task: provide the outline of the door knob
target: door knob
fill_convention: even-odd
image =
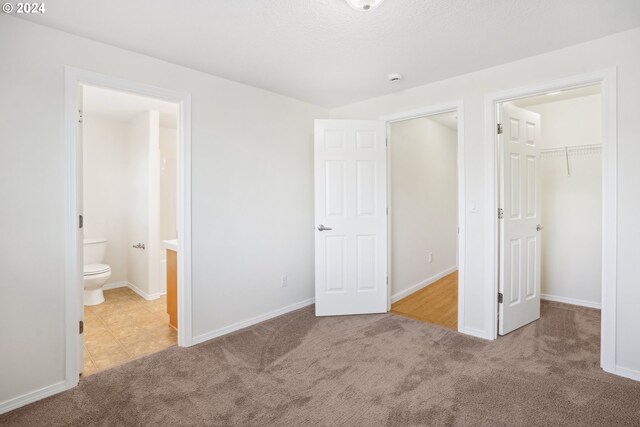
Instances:
[[[540,224],[538,224],[536,228],[536,231],[540,231],[544,229],[544,227]]]
[[[323,224],[321,224],[317,227],[318,231],[328,231],[333,229],[331,228],[325,227]]]

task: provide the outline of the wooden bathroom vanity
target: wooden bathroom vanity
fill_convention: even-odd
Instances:
[[[164,241],[166,252],[166,299],[167,305],[166,309],[169,316],[169,325],[176,329],[178,325],[177,310],[177,241]]]

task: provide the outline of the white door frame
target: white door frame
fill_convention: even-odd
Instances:
[[[489,166],[487,184],[487,229],[489,233],[486,253],[491,254],[487,267],[487,283],[491,284],[486,293],[487,302],[486,325],[495,325],[489,329],[489,339],[496,339],[497,335],[498,255],[499,244],[497,211],[498,203],[497,183],[499,178],[498,174],[496,154],[498,139],[496,129],[498,104],[506,101],[597,84],[601,85],[602,97],[602,277],[601,326],[601,366],[605,371],[615,373],[616,367],[616,298],[617,276],[616,266],[617,254],[617,116],[616,98],[617,90],[616,78],[617,72],[615,67],[601,71],[489,94],[485,95],[485,138],[487,142],[486,162]]]
[[[185,347],[192,345],[191,218],[191,94],[178,92],[66,66],[65,71],[65,91],[64,138],[66,151],[66,203],[65,294],[65,385],[67,389],[77,386],[79,379],[79,343],[78,324],[80,315],[77,308],[82,306],[81,300],[83,285],[83,277],[76,272],[82,271],[82,266],[78,265],[78,252],[83,249],[78,247],[77,238],[82,231],[78,226],[77,196],[76,192],[77,184],[82,178],[78,173],[77,143],[78,109],[78,89],[81,84],[96,86],[160,99],[178,104],[178,199],[177,216],[178,246],[178,345]]]
[[[380,119],[387,122],[387,205],[389,209],[389,214],[387,219],[388,253],[387,257],[389,278],[388,295],[388,311],[391,306],[392,268],[391,257],[392,247],[391,243],[392,231],[391,223],[393,212],[391,201],[391,187],[390,183],[391,167],[391,158],[390,149],[392,142],[390,132],[392,123],[453,112],[457,112],[457,159],[458,213],[458,225],[459,229],[458,238],[458,331],[464,334],[478,335],[465,329],[465,294],[464,290],[465,276],[465,250],[466,246],[465,199],[464,137],[464,117],[463,100],[453,102],[432,106],[396,114],[380,117]]]

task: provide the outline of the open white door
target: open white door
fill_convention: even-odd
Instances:
[[[500,185],[500,238],[500,266],[499,307],[499,334],[503,335],[540,318],[540,281],[541,227],[539,142],[540,138],[540,114],[503,104],[499,113],[502,132],[499,139],[501,176]]]
[[[315,120],[315,127],[315,298],[316,316],[374,313],[387,312],[387,284],[386,141],[386,124],[382,121],[346,120]]]

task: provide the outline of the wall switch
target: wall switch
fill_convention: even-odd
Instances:
[[[433,262],[433,253],[429,253],[428,256],[428,262],[431,263]]]
[[[287,287],[288,283],[288,280],[287,275],[283,275],[281,278],[281,287]]]

